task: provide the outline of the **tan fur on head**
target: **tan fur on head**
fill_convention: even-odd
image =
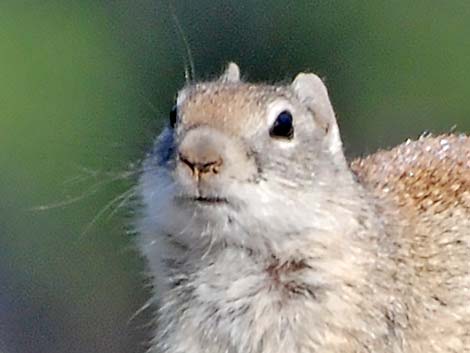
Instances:
[[[260,115],[264,112],[254,103],[258,100],[257,92],[252,92],[248,84],[240,83],[236,85],[204,84],[199,86],[193,87],[183,93],[187,98],[180,104],[180,116],[182,123],[189,128],[192,126],[207,125],[220,129],[230,134],[239,134],[249,130],[251,128],[255,128],[259,125]],[[232,109],[227,110],[228,104]]]

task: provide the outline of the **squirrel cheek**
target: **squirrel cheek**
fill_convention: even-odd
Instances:
[[[232,181],[237,181],[241,182],[253,179],[257,175],[258,171],[257,165],[255,160],[251,158],[248,158],[244,155],[240,153],[240,154],[232,156],[228,162],[227,160],[227,168],[226,166],[224,177],[228,178]]]

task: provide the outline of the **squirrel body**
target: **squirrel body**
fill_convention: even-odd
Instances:
[[[470,137],[451,135],[422,138],[350,163],[345,159],[333,109],[322,81],[316,75],[300,73],[288,86],[256,85],[240,81],[238,67],[232,63],[218,80],[189,85],[180,91],[170,125],[161,133],[146,161],[139,185],[142,206],[137,224],[140,250],[146,258],[155,289],[152,301],[158,308],[156,332],[151,351],[161,353],[305,353],[328,352],[427,353],[470,352]]]

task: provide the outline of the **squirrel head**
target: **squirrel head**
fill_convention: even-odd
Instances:
[[[250,84],[241,80],[238,65],[230,63],[224,73],[214,81],[195,83],[183,88],[178,94],[175,107],[170,114],[170,123],[164,128],[147,160],[141,184],[144,201],[158,228],[169,234],[216,235],[226,243],[235,242],[252,247],[285,239],[310,227],[331,228],[323,214],[339,192],[345,197],[340,185],[348,184],[351,178],[344,156],[334,112],[325,86],[319,77],[311,73],[299,73],[289,85]],[[259,238],[251,234],[255,229],[265,235]]]

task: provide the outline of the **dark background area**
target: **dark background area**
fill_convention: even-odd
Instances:
[[[168,1],[143,0],[71,1],[64,0],[26,1],[2,0],[0,4],[0,352],[5,353],[112,353],[143,353],[151,325],[149,309],[137,313],[148,297],[143,263],[133,249],[131,232],[132,212],[126,205],[135,181],[135,170],[168,114],[178,88],[184,84],[184,64],[187,58],[184,41],[176,29]],[[244,78],[253,81],[288,81],[300,71],[314,71],[326,80],[336,110],[348,156],[355,156],[396,144],[425,132],[470,131],[470,1],[263,1],[201,1],[173,1],[173,7],[193,54],[197,79],[208,79],[220,73],[228,60],[239,62]]]

